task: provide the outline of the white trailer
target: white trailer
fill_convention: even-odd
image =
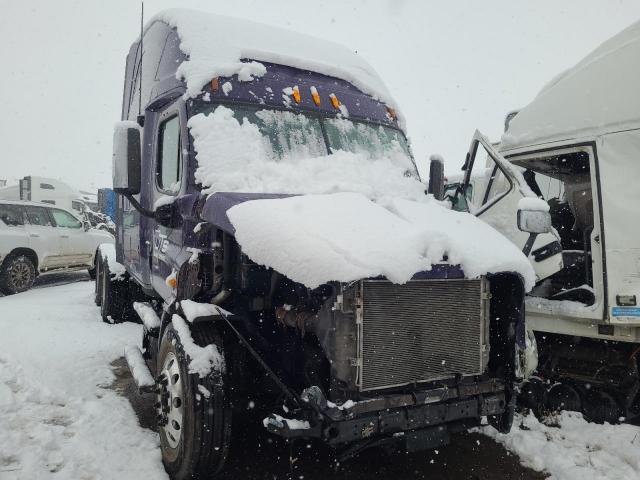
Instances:
[[[524,399],[532,405],[544,403],[547,407],[583,411],[589,418],[598,421],[637,416],[640,412],[638,355],[640,350],[640,227],[637,222],[640,205],[640,94],[640,21],[610,39],[573,67],[553,79],[530,104],[513,116],[498,148],[500,154],[520,168],[532,190],[549,204],[553,223],[562,247],[562,268],[553,274],[542,276],[526,302],[527,327],[535,332],[539,350],[538,373],[543,382],[531,384]],[[515,211],[505,223],[502,209],[488,212],[482,217],[507,234],[515,228]],[[496,195],[490,186],[484,197]],[[549,254],[533,249],[532,256]],[[500,179],[496,178],[495,184],[499,189]]]
[[[18,185],[7,186],[0,189],[0,199],[7,200],[22,200],[49,204],[58,206],[74,212],[78,217],[83,218],[83,212],[85,211],[87,200],[91,201],[92,198],[85,194],[80,193],[62,181],[51,178],[34,176],[26,176],[20,180]]]

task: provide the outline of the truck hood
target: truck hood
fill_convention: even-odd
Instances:
[[[291,197],[296,195],[288,194],[250,193],[224,192],[216,192],[208,196],[206,200],[200,216],[202,219],[235,236],[235,229],[226,212],[233,207],[242,203],[249,201],[264,199],[275,199]]]
[[[310,288],[332,281],[347,282],[381,275],[396,283],[405,283],[418,272],[427,271],[444,263],[461,267],[467,278],[506,271],[519,273],[523,277],[527,291],[534,285],[535,277],[531,264],[516,246],[494,229],[471,214],[451,210],[444,204],[427,197],[421,202],[402,199],[393,199],[382,204],[374,202],[361,194],[346,193],[306,195],[232,193],[216,193],[208,197],[201,215],[203,219],[234,235],[244,252],[255,262],[269,267]]]

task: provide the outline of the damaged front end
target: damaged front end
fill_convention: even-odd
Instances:
[[[479,425],[481,417],[488,417],[490,422],[504,432],[510,429],[514,405],[515,360],[516,342],[523,343],[523,285],[520,275],[505,273],[467,280],[458,268],[440,264],[403,285],[394,284],[384,279],[367,279],[345,284],[332,284],[329,292],[315,310],[307,305],[283,306],[276,310],[278,324],[297,331],[303,337],[314,336],[325,359],[318,360],[318,352],[306,357],[305,368],[326,374],[316,375],[317,383],[302,389],[298,406],[281,415],[273,411],[263,422],[270,432],[286,438],[316,437],[340,450],[342,456],[348,457],[365,448],[387,444],[398,444],[410,451],[432,448],[448,443],[449,434]]]

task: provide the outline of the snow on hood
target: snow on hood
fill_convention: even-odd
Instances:
[[[372,67],[355,52],[337,43],[284,29],[242,19],[186,9],[169,9],[158,14],[150,22],[160,19],[176,29],[180,40],[180,48],[189,58],[178,67],[177,76],[187,82],[187,96],[199,95],[202,87],[214,77],[238,75],[240,81],[248,81],[267,72],[260,61],[291,66],[299,69],[308,70],[339,78],[351,83],[365,93],[392,106],[396,106],[385,85]],[[257,62],[241,62],[245,59],[257,60]]]
[[[452,211],[433,199],[423,202],[400,199],[389,200],[385,207],[357,193],[322,194],[273,199],[250,200],[233,207],[226,213],[235,229],[235,235],[244,252],[255,262],[269,267],[310,288],[332,281],[347,282],[369,277],[384,276],[394,283],[405,283],[418,272],[429,270],[447,255],[449,264],[461,266],[467,278],[475,278],[487,273],[507,271],[519,272],[523,277],[527,291],[534,285],[535,275],[531,264],[518,248],[490,226],[470,214]]]

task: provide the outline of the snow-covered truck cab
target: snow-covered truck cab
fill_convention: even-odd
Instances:
[[[636,160],[640,150],[640,108],[637,90],[640,73],[640,24],[636,24],[606,42],[575,66],[552,80],[530,104],[511,117],[499,147],[500,153],[520,170],[530,188],[549,205],[553,226],[560,238],[563,261],[562,269],[538,283],[526,300],[527,327],[535,331],[540,354],[538,373],[552,387],[548,392],[538,384],[531,384],[528,404],[582,411],[591,419],[615,421],[620,417],[632,417],[640,413],[638,363],[637,356],[640,339],[640,311],[637,301],[640,291],[640,248],[634,220],[640,195],[637,181],[640,165]]]
[[[241,20],[179,10],[165,12],[151,21],[128,55],[122,119],[114,133],[114,189],[118,194],[116,259],[127,271],[113,279],[117,266],[105,251],[96,296],[107,320],[123,319],[132,303],[144,324],[144,355],[132,349],[126,355],[139,386],[156,390],[163,461],[174,478],[211,475],[221,468],[228,452],[232,413],[255,414],[269,432],[287,438],[316,438],[332,445],[343,459],[371,446],[399,444],[412,451],[446,444],[450,433],[477,425],[483,415],[504,432],[511,427],[516,376],[516,344],[524,346],[523,293],[535,283],[534,270],[516,246],[472,215],[453,211],[425,193],[425,184],[420,183],[396,107],[374,70],[354,53],[333,43]]]

